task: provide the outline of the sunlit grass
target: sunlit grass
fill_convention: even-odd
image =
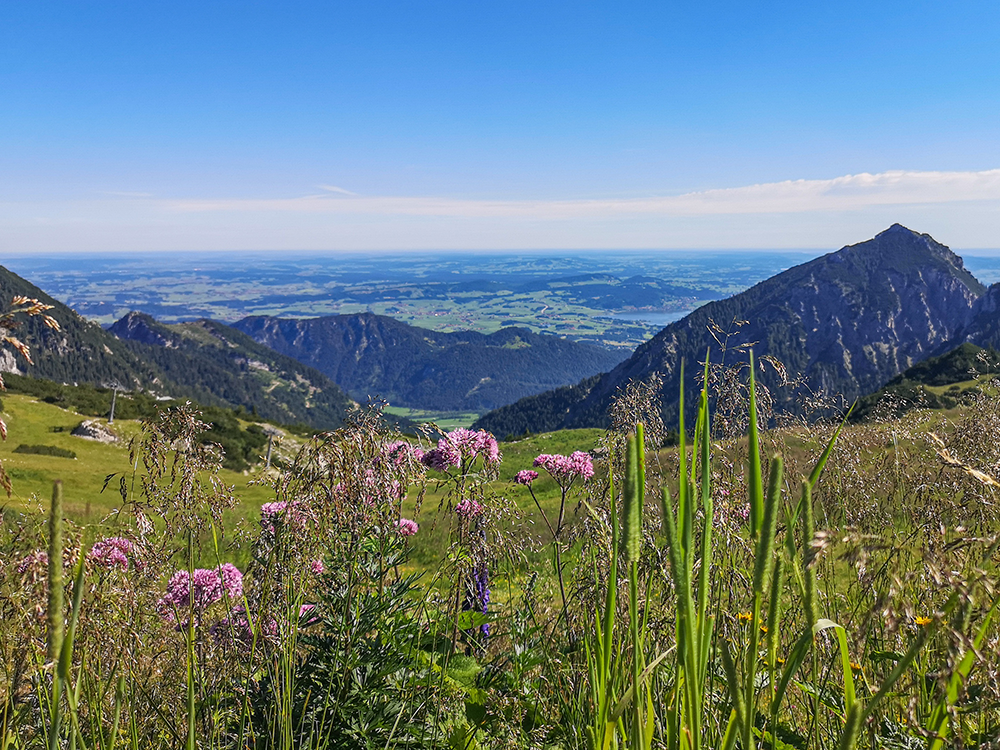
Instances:
[[[82,520],[96,521],[121,503],[118,487],[120,477],[131,473],[128,444],[141,430],[140,422],[133,420],[115,420],[111,428],[119,439],[116,443],[103,443],[74,436],[70,432],[85,419],[93,419],[23,395],[6,393],[0,395],[4,406],[4,418],[8,426],[8,439],[0,444],[0,458],[12,481],[13,494],[6,504],[12,508],[35,509],[50,496],[53,482],[61,479],[66,487],[65,508],[68,516]],[[249,484],[250,476],[222,469],[219,473],[220,479],[235,488],[243,510],[249,515],[271,494],[266,488]],[[77,459],[17,453],[13,450],[20,444],[53,446],[73,451]],[[105,489],[105,479],[112,474],[118,474]]]

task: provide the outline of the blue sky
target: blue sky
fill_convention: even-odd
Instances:
[[[830,248],[865,239],[897,220],[959,248],[1000,248],[1000,4],[992,2],[770,2],[766,3],[344,2],[0,2],[0,248],[11,252],[97,250],[584,248],[759,247]]]

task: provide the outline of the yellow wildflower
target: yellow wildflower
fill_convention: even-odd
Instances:
[[[737,616],[740,621],[748,622],[753,618],[752,614],[748,612],[740,612]]]
[[[926,626],[932,622],[932,618],[924,616],[917,616],[915,619],[915,623],[919,626]]]

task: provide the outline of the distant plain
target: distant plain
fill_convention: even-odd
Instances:
[[[616,349],[631,350],[668,324],[708,301],[733,295],[787,268],[821,255],[821,251],[631,251],[535,253],[281,254],[252,253],[10,256],[3,263],[90,319],[106,325],[135,309],[168,323],[207,317],[229,323],[250,315],[309,317],[369,311],[422,327],[442,331],[473,330],[490,333],[510,324]],[[986,285],[1000,281],[1000,252],[978,250],[964,255],[967,267]]]
[[[818,252],[683,252],[588,251],[538,254],[473,253],[283,255],[274,254],[82,255],[8,257],[4,264],[89,318],[107,325],[131,310],[143,311],[166,323],[207,317],[230,323],[250,315],[310,317],[368,311],[439,331],[474,330],[490,334],[506,324],[629,351],[667,324],[707,301],[732,295],[784,269],[808,260]]]

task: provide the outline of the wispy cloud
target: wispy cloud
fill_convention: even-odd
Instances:
[[[313,195],[295,198],[255,199],[185,199],[162,201],[163,206],[176,212],[279,212],[335,214],[368,214],[484,218],[520,218],[538,220],[559,220],[579,218],[612,218],[633,215],[689,216],[790,213],[857,210],[875,206],[953,203],[967,201],[1000,201],[1000,169],[972,172],[889,171],[875,174],[864,173],[821,180],[793,180],[695,192],[678,195],[622,199],[538,200],[492,200],[399,196],[360,196],[335,186],[318,186],[337,196]]]
[[[974,172],[929,172],[901,171],[851,175],[822,180],[794,180],[671,195],[623,199],[563,200],[485,200],[444,197],[366,196],[330,190],[292,198],[238,199],[165,198],[135,193],[94,195],[88,200],[0,200],[0,232],[6,247],[22,251],[105,250],[336,250],[697,248],[834,248],[872,236],[897,221],[959,248],[1000,248],[1000,169]]]
[[[315,186],[318,188],[325,191],[332,193],[340,194],[350,196],[355,196],[358,194],[337,186],[322,184]]]

